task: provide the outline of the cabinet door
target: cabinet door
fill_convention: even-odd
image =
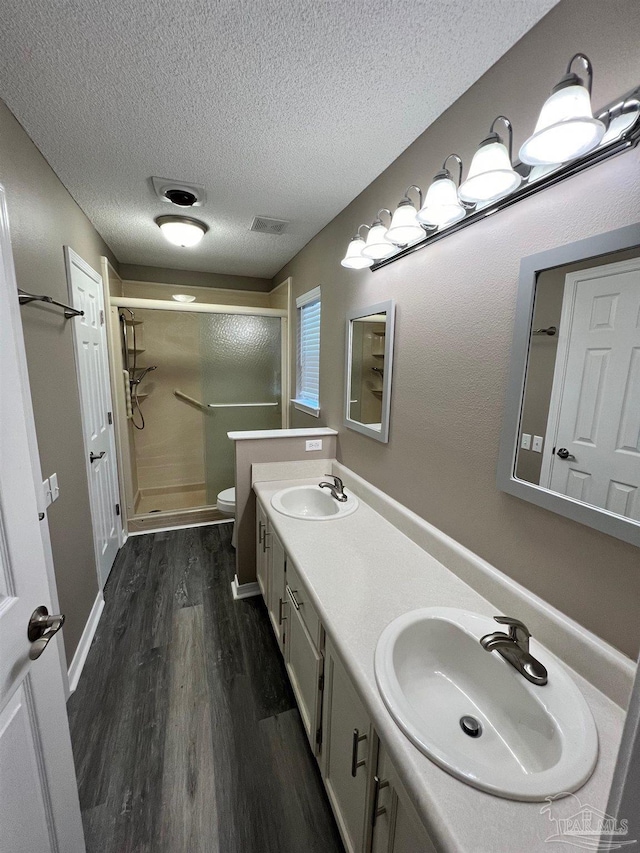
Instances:
[[[368,716],[345,670],[336,656],[331,643],[327,641],[325,652],[325,683],[323,719],[322,770],[326,789],[331,802],[346,850],[350,853],[363,853],[368,843],[369,834],[367,824],[371,762],[374,751],[373,730]]]
[[[267,539],[269,534],[267,516],[259,500],[256,500],[256,578],[264,599],[268,607],[268,565],[269,553]]]
[[[285,581],[286,567],[286,557],[284,548],[275,531],[271,527],[269,546],[270,550],[269,583],[267,604],[272,625],[281,651],[283,651],[285,637],[286,617],[285,619],[286,601]]]
[[[372,822],[373,828],[372,853],[437,853],[436,849],[427,834],[405,792],[382,744],[380,744],[376,775],[374,779]]]
[[[323,665],[323,659],[308,632],[300,616],[297,600],[287,584],[288,608],[286,627],[285,658],[287,670],[305,729],[314,754],[317,754],[319,738],[321,694]]]

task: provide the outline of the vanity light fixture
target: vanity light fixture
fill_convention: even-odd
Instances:
[[[417,192],[419,199],[418,209],[422,206],[423,196],[419,186],[411,185],[406,190],[393,215],[390,226],[386,234],[387,239],[399,246],[406,246],[424,238],[425,231],[418,218],[418,211],[409,197],[409,193],[412,189]]]
[[[522,162],[532,165],[548,165],[567,162],[583,155],[597,147],[605,133],[606,127],[603,122],[593,116],[591,102],[593,71],[591,63],[587,56],[577,52],[570,61],[565,74],[552,90],[551,94],[543,106],[533,134],[520,148],[519,157]],[[582,60],[586,70],[587,84],[571,70],[573,63],[578,59]]]
[[[478,204],[496,201],[510,194],[520,185],[522,178],[514,169],[512,163],[512,152],[513,130],[511,123],[505,116],[498,116],[491,125],[489,134],[480,144],[472,160],[467,178],[461,185],[458,192],[459,198],[463,201]],[[502,121],[507,130],[509,142],[507,147],[500,136],[495,130],[495,126],[498,121]]]
[[[445,160],[441,171],[436,174],[428,190],[424,204],[418,214],[418,219],[423,225],[433,228],[444,228],[464,218],[467,211],[458,198],[458,188],[461,182],[463,166],[461,158],[456,154],[450,154]],[[447,162],[453,158],[459,166],[459,174],[457,184],[453,180],[450,172],[447,168]]]
[[[350,269],[361,269],[369,267],[374,263],[373,259],[362,256],[362,251],[365,246],[365,241],[360,235],[360,229],[364,227],[369,230],[370,226],[363,224],[359,226],[355,235],[350,242],[345,256],[341,261],[341,265]]]
[[[195,301],[196,297],[192,295],[182,294],[173,294],[172,299],[180,303],[191,303]]]
[[[198,244],[204,235],[208,230],[208,226],[199,220],[181,216],[171,215],[159,216],[155,221],[165,238],[174,245],[182,247],[192,247]]]
[[[365,241],[361,236],[361,226],[351,243],[342,262],[344,267],[363,268],[367,264],[373,272],[438,241],[615,156],[640,145],[640,85],[613,100],[593,116],[591,105],[592,66],[587,56],[578,52],[569,62],[566,73],[544,105],[534,132],[520,150],[521,160],[514,164],[512,155],[513,127],[505,116],[498,116],[474,155],[466,180],[461,183],[462,163],[458,155],[449,155],[444,162],[442,170],[435,175],[417,214],[409,194],[412,189],[420,195],[420,188],[414,185],[408,188],[393,216],[386,208],[380,209]],[[452,158],[459,164],[458,187],[447,165]],[[578,60],[586,69],[586,85],[572,69]],[[507,145],[496,131],[497,122],[502,122],[508,134]],[[380,217],[384,211],[390,218],[389,228],[385,229]],[[585,145],[585,139],[591,139],[587,148],[576,148],[576,144]],[[416,227],[416,219],[424,231],[421,236]]]
[[[382,213],[386,213],[391,221],[392,215],[390,210],[386,208],[382,208],[378,211],[376,219],[371,226],[364,246],[362,250],[363,257],[375,260],[382,259],[388,257],[395,252],[398,248],[386,237],[388,229],[383,223],[380,217]]]

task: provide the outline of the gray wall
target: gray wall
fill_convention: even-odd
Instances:
[[[43,477],[58,473],[61,497],[48,509],[48,516],[60,605],[67,618],[64,630],[66,653],[70,662],[98,592],[97,574],[94,554],[72,333],[72,320],[65,321],[61,310],[32,304],[21,308],[36,427]],[[50,295],[65,303],[69,299],[62,246],[69,245],[96,270],[100,272],[100,256],[106,254],[115,261],[105,244],[6,106],[0,101],[0,182],[6,188],[14,257],[18,286],[28,291]]]
[[[337,457],[351,468],[523,584],[631,656],[636,656],[640,639],[640,556],[636,548],[498,491],[494,480],[509,361],[520,257],[640,220],[640,150],[633,150],[377,272],[344,270],[339,262],[358,224],[371,221],[379,207],[396,205],[408,184],[417,183],[425,189],[446,155],[455,150],[468,166],[474,150],[498,113],[508,115],[515,126],[515,151],[534,127],[540,107],[575,51],[585,51],[595,64],[594,101],[595,109],[640,83],[637,34],[640,30],[640,5],[634,0],[564,0],[509,52],[274,278],[274,285],[291,275],[295,295],[322,285],[321,422],[340,430]],[[346,311],[393,297],[398,302],[390,442],[387,446],[342,427],[344,320]],[[292,409],[292,426],[317,426],[319,421]],[[385,131],[372,113],[372,134]],[[353,145],[366,147],[366,140],[354,140]]]
[[[134,281],[161,282],[178,285],[267,292],[272,289],[272,284],[270,279],[173,269],[130,264],[120,264],[120,272],[123,279]]]

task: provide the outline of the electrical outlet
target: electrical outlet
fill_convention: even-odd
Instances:
[[[534,452],[541,453],[543,446],[543,437],[534,435],[533,438],[533,446],[532,448]]]
[[[527,450],[531,450],[531,435],[529,434],[523,433],[521,439],[521,448]]]
[[[314,439],[312,440],[307,440],[305,443],[305,451],[318,451],[322,450],[323,444],[322,439]]]

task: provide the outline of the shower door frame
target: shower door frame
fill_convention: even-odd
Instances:
[[[246,315],[281,318],[281,399],[282,429],[289,428],[289,390],[290,382],[288,310],[271,308],[221,304],[193,303],[179,303],[174,301],[118,296],[110,296],[109,305],[115,312],[109,311],[111,327],[109,338],[109,346],[114,349],[119,338],[119,328],[116,324],[119,308],[127,308],[133,310],[159,310],[189,313]],[[117,453],[120,457],[121,449],[128,448],[130,457],[132,453],[128,439],[128,421],[126,417],[126,406],[123,383],[119,382],[114,402],[116,410]],[[125,473],[125,477],[120,480],[120,502],[124,530],[129,534],[129,522],[134,518],[139,519],[145,515],[137,515],[129,510],[127,495],[133,491],[130,481],[130,466],[125,459],[119,459],[120,467]],[[185,516],[189,511],[184,509],[156,514],[159,523],[164,527],[163,522],[175,515]],[[193,508],[194,517],[200,508]]]

